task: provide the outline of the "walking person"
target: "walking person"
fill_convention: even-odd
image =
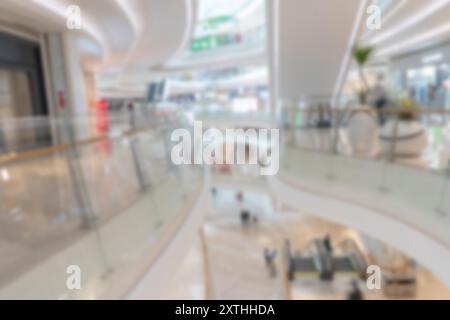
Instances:
[[[383,84],[383,79],[384,79],[382,75],[377,76],[377,82],[373,88],[371,88],[369,92],[371,103],[378,113],[378,118],[380,126],[381,125],[383,125],[385,121],[384,109],[388,104],[388,94],[386,89],[384,85]]]
[[[277,253],[278,252],[274,249],[275,250],[270,250],[267,248],[265,248],[264,251],[264,257],[266,265],[266,266],[269,270],[269,274],[271,278],[277,277],[276,276],[277,274],[277,270],[275,260]]]
[[[358,281],[357,279],[353,279],[351,283],[351,289],[348,293],[347,296],[347,300],[364,300],[364,297],[362,292],[360,288],[359,289]]]

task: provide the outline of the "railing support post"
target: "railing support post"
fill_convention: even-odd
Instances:
[[[447,213],[445,207],[446,203],[445,202],[447,198],[446,195],[448,187],[448,185],[450,177],[450,160],[447,166],[446,172],[444,175],[444,180],[442,185],[441,190],[440,196],[437,208],[436,207],[436,212],[440,214],[441,215],[447,215]]]
[[[396,159],[396,150],[398,134],[399,116],[397,112],[395,112],[394,119],[394,125],[393,125],[391,137],[392,137],[389,150],[387,155],[385,161],[382,161],[383,165],[381,180],[379,188],[380,191],[386,193],[390,191],[385,182],[386,178],[386,174],[387,168],[390,163],[394,163]],[[382,112],[384,111],[379,111]]]

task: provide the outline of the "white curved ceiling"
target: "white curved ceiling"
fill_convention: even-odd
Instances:
[[[190,42],[196,20],[197,10],[202,3],[204,8],[213,8],[217,7],[221,13],[230,1],[222,1],[222,5],[215,6],[215,1],[203,2],[199,0],[1,0],[0,5],[0,20],[4,16],[8,16],[11,24],[41,32],[69,32],[75,34],[80,52],[83,69],[96,72],[98,76],[98,89],[102,92],[127,91],[131,89],[137,92],[145,92],[147,83],[152,80],[169,73],[231,65],[241,65],[266,62],[264,42],[257,46],[233,48],[230,52],[222,50],[216,54],[199,54],[186,57],[186,48]],[[76,5],[80,7],[82,15],[82,31],[69,31],[66,26],[68,5]],[[249,3],[254,3],[259,10],[263,1],[245,0]],[[234,4],[240,8],[244,3],[238,0]],[[250,6],[251,10],[246,10],[247,14],[253,12],[254,6]],[[178,56],[182,59],[173,59]]]
[[[225,68],[229,66],[241,66],[251,64],[262,64],[266,62],[266,44],[263,36],[257,39],[248,39],[249,30],[253,30],[259,27],[264,29],[266,16],[265,11],[265,0],[199,0],[197,6],[197,22],[192,34],[193,39],[223,34],[224,33],[233,34],[239,34],[245,39],[239,43],[235,43],[231,45],[225,45],[201,51],[197,51],[185,50],[183,54],[156,69],[162,73],[175,73],[205,69]],[[212,28],[204,26],[205,22],[209,19],[228,16],[233,17],[228,22]]]
[[[376,50],[376,57],[381,58],[387,58],[402,55],[450,40],[450,22],[448,18],[450,17],[450,0],[401,0],[398,8],[391,6],[390,11],[386,12],[386,17],[389,17],[388,21],[382,21],[381,29],[370,32],[367,36],[362,39],[364,43],[375,46]]]
[[[114,70],[125,68],[131,70],[138,70],[147,69],[177,54],[189,39],[193,21],[194,0],[47,0],[2,0],[0,4],[1,18],[7,17],[9,23],[28,28],[35,31],[46,32],[59,31],[76,33],[85,68],[97,70]],[[70,31],[66,28],[67,10],[68,5],[77,5],[81,8],[82,16],[82,32]]]
[[[194,9],[193,1],[187,0],[119,0],[125,2],[133,8],[136,19],[139,22],[136,40],[130,56],[129,64],[135,68],[148,67],[152,65],[160,64],[182,51],[189,41],[194,21]]]

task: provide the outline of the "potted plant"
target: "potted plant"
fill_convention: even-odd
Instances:
[[[397,102],[398,108],[397,117],[390,118],[382,128],[379,135],[380,143],[382,149],[385,154],[394,153],[390,156],[411,157],[420,155],[428,145],[428,139],[424,129],[418,120],[419,108],[412,99],[403,99]]]
[[[360,104],[363,106],[366,105],[367,95],[369,90],[369,86],[363,69],[366,64],[369,60],[373,51],[373,47],[369,46],[363,47],[365,46],[360,46],[356,45],[353,49],[353,57],[357,65],[358,72],[362,87],[357,92]]]
[[[351,113],[348,122],[348,137],[354,153],[361,155],[370,153],[372,151],[376,137],[377,129],[377,124],[375,115],[373,109],[367,105],[367,98],[369,91],[369,87],[367,79],[364,72],[364,67],[370,59],[371,55],[373,52],[373,47],[367,46],[365,47],[356,45],[353,49],[352,54],[357,66],[360,82],[360,87],[357,92],[359,103],[357,111]]]

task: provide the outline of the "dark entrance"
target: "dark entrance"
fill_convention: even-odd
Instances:
[[[40,48],[38,43],[27,40],[5,33],[0,33],[0,152],[18,151],[48,144],[50,139],[48,120],[48,112],[44,82]]]

